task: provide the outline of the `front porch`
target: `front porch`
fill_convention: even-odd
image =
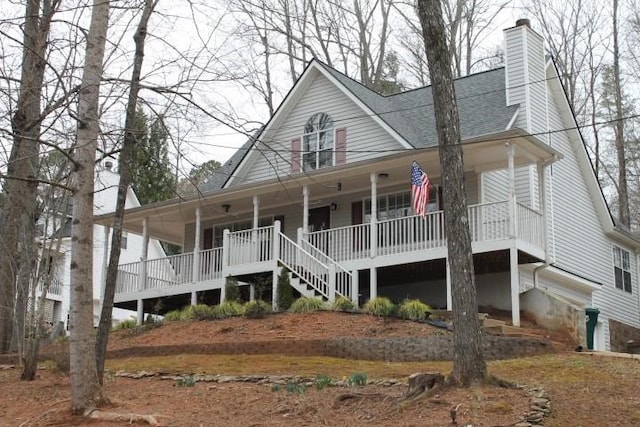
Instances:
[[[242,276],[270,272],[275,284],[281,267],[288,268],[292,272],[294,286],[302,295],[317,295],[329,301],[340,295],[359,303],[361,293],[374,297],[378,295],[377,282],[377,269],[385,267],[447,258],[447,243],[445,235],[443,212],[439,211],[422,216],[412,216],[371,223],[305,233],[303,228],[298,228],[296,242],[283,234],[279,220],[272,226],[233,232],[225,230],[222,247],[120,265],[115,300],[116,305],[136,301],[139,307],[146,300],[191,293],[191,302],[196,303],[198,292],[218,290],[223,300],[225,279],[230,276]],[[470,229],[474,254],[502,251],[513,251],[516,261],[512,267],[517,272],[519,256],[531,262],[544,260],[543,215],[521,204],[515,204],[515,215],[509,216],[509,203],[505,201],[469,206]],[[359,272],[367,270],[369,277],[368,289],[364,293],[359,290]],[[447,308],[451,309],[451,286],[447,279]]]
[[[439,259],[447,265],[447,245],[438,172],[437,149],[390,156],[344,166],[323,169],[266,182],[244,183],[217,191],[194,200],[163,202],[126,211],[124,226],[127,231],[142,234],[144,242],[141,261],[120,266],[115,300],[116,306],[136,309],[141,322],[146,301],[180,295],[193,305],[205,294],[223,299],[226,277],[248,277],[255,274],[270,275],[274,284],[282,267],[291,271],[293,286],[303,295],[315,295],[331,301],[339,294],[361,304],[365,295],[372,298],[378,295],[378,269]],[[544,262],[546,255],[546,167],[558,154],[534,139],[515,137],[509,143],[495,139],[465,144],[465,178],[469,206],[468,214],[473,254],[497,252],[508,254],[511,285],[510,297],[514,324],[519,324],[519,302],[518,263]],[[416,159],[430,175],[434,190],[430,195],[428,212],[424,217],[412,215],[408,182],[408,165]],[[537,193],[527,200],[519,200],[516,191],[515,168],[537,164]],[[150,237],[181,245],[185,253],[159,259],[147,259],[145,247]],[[447,309],[451,307],[451,283],[446,274]],[[496,180],[485,175],[494,171],[505,172]],[[108,227],[110,216],[104,215],[97,220]],[[272,286],[271,300],[276,301],[276,286]],[[367,280],[360,283],[364,272]]]

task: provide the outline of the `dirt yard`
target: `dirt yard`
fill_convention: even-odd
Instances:
[[[413,372],[450,372],[451,364],[447,362],[403,363],[360,361],[320,357],[292,357],[285,355],[230,355],[181,354],[172,356],[126,357],[108,360],[105,393],[112,403],[101,409],[122,414],[151,414],[164,426],[355,426],[364,425],[387,426],[452,426],[450,410],[457,406],[457,426],[514,426],[530,411],[531,394],[530,390],[489,387],[443,391],[435,396],[410,403],[402,402],[400,398],[407,388],[404,384],[385,386],[377,384],[379,379],[394,379],[402,383]],[[492,374],[509,381],[543,389],[550,399],[551,412],[540,424],[553,427],[605,425],[610,426],[640,426],[640,360],[608,358],[571,352],[566,341],[561,341],[562,353],[529,358],[490,362],[489,367]],[[187,345],[225,340],[270,340],[276,337],[290,339],[347,336],[416,336],[442,332],[422,324],[370,317],[327,313],[308,315],[279,315],[260,320],[238,318],[221,321],[171,323],[141,334],[125,331],[112,335],[110,349],[114,350],[147,346]],[[69,413],[69,377],[52,368],[53,363],[44,363],[35,382],[20,382],[18,368],[0,369],[0,426],[121,426],[129,423],[97,421],[73,416]],[[311,379],[307,386],[288,384],[286,378],[276,387],[272,378],[264,383],[198,381],[193,385],[162,377],[169,374],[214,375],[298,375]],[[317,389],[314,380],[318,375],[329,377],[335,382],[346,381],[358,373],[364,373],[372,384],[365,386],[333,386]],[[135,379],[120,376],[121,371],[136,373],[145,371],[151,376]],[[534,327],[522,331],[556,338]]]

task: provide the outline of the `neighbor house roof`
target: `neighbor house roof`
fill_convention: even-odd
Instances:
[[[344,89],[352,94],[412,146],[417,149],[438,145],[431,86],[424,87],[388,96],[381,95],[318,60],[314,60],[305,72],[313,65],[320,67],[332,76]],[[497,133],[507,129],[518,109],[518,105],[510,106],[506,105],[505,72],[504,67],[456,79],[454,83],[460,119],[461,132],[463,140],[484,135]],[[232,175],[258,137],[261,129],[241,147],[215,174],[209,181],[200,187],[200,191],[204,193],[221,189]]]

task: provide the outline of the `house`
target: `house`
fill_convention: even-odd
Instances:
[[[121,265],[115,305],[138,310],[139,318],[160,300],[165,310],[199,302],[218,302],[224,295],[224,278],[232,275],[250,283],[257,274],[275,281],[280,268],[291,269],[294,287],[302,294],[316,294],[330,301],[340,294],[360,304],[378,295],[394,299],[419,298],[436,307],[451,309],[451,284],[448,272],[447,244],[443,227],[441,176],[430,86],[389,96],[379,95],[317,60],[311,62],[264,128],[236,152],[198,198],[163,202],[127,210],[123,227],[131,232],[181,245],[184,253],[170,258],[150,259],[143,251],[143,261]],[[585,307],[601,310],[595,333],[595,348],[621,350],[628,336],[640,333],[640,304],[638,282],[640,239],[616,225],[605,201],[553,61],[545,55],[543,38],[530,27],[528,20],[519,20],[515,26],[504,30],[505,66],[455,80],[461,122],[466,186],[479,306],[511,311],[512,324],[519,327],[522,312],[546,326],[571,330],[580,340],[585,338]],[[412,213],[409,180],[412,161],[416,160],[432,179],[427,215],[423,218]],[[96,217],[99,224],[110,224],[111,215]]]
[[[49,215],[48,224],[44,226],[51,237],[43,242],[42,246],[47,248],[46,252],[50,258],[52,271],[48,290],[45,299],[45,322],[51,322],[55,324],[62,322],[67,326],[70,302],[71,227],[71,212],[70,208],[53,215]],[[102,225],[95,224],[93,228],[93,263],[94,325],[97,326],[99,320],[104,282],[110,247],[104,242],[109,242],[111,229]],[[96,170],[94,201],[94,214],[98,215],[111,213],[115,210],[119,180],[119,175],[112,170],[113,165],[112,161],[106,161]],[[122,248],[120,256],[120,262],[125,263],[140,261],[143,244],[143,237],[125,232],[122,238]],[[161,245],[156,239],[148,241],[147,247],[148,253],[155,258],[164,258],[165,253]],[[129,189],[127,195],[125,206],[129,208],[141,206],[133,190]],[[114,314],[114,321],[130,315],[122,310],[116,310]],[[56,239],[60,238],[59,247]]]

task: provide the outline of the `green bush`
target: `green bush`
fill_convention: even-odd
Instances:
[[[219,305],[218,305],[213,308],[215,318],[225,318],[242,315],[244,312],[244,307],[239,303],[235,301],[225,301]]]
[[[363,307],[363,311],[366,313],[377,316],[384,317],[392,316],[394,313],[396,308],[389,298],[383,297],[377,297],[367,301]]]
[[[428,305],[417,299],[410,300],[406,299],[400,306],[398,312],[399,316],[404,319],[415,320],[423,320],[427,318],[433,309]]]
[[[179,387],[191,387],[195,386],[196,382],[195,377],[192,375],[186,375],[176,380],[176,385]]]
[[[300,394],[302,394],[306,392],[306,386],[305,384],[297,383],[292,381],[288,381],[290,382],[287,382],[286,387],[287,392],[299,395]]]
[[[315,386],[317,390],[321,390],[331,385],[333,383],[332,382],[331,378],[326,375],[322,374],[318,375],[317,375],[314,381]]]
[[[226,278],[225,287],[225,301],[232,301],[239,302],[241,298],[240,290],[238,284],[238,282],[236,278],[232,276]]]
[[[282,268],[277,280],[277,299],[278,309],[282,311],[288,310],[291,306],[294,300],[293,293],[293,289],[291,285],[289,272],[286,268]]]
[[[209,320],[217,318],[216,313],[214,307],[209,306],[205,304],[189,305],[183,309],[181,319],[184,320]]]
[[[343,296],[339,296],[339,297],[335,299],[332,305],[332,310],[335,311],[339,311],[344,312],[353,311],[357,309],[356,305],[349,299]]]
[[[125,319],[116,324],[112,329],[114,331],[118,331],[126,329],[132,329],[136,327],[137,323],[136,319]]]
[[[326,304],[322,299],[315,297],[301,297],[294,301],[289,309],[290,312],[297,313],[305,313],[323,310],[326,309]]]
[[[244,305],[244,315],[249,318],[260,318],[272,311],[271,305],[266,302],[262,300],[256,300],[248,302]]]
[[[357,373],[353,373],[347,380],[347,383],[349,387],[361,386],[365,386],[367,383],[368,377],[366,373],[361,373],[355,372]]]
[[[182,319],[182,311],[180,310],[174,310],[167,312],[164,316],[164,320],[168,322],[173,321],[178,321]]]

